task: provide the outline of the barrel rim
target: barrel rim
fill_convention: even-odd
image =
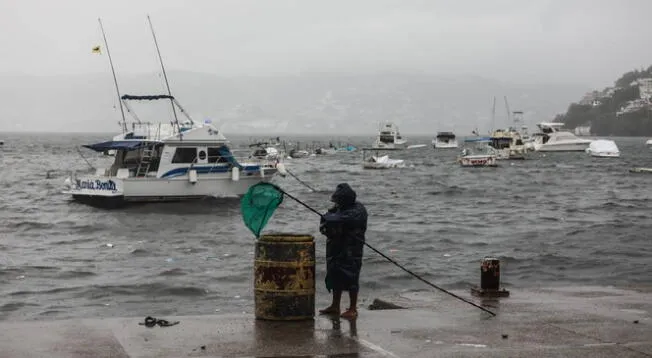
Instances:
[[[306,234],[281,233],[280,233],[273,233],[269,234],[264,234],[260,236],[259,241],[270,242],[310,242],[314,241],[314,236]]]

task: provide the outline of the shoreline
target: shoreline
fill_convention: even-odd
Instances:
[[[326,357],[338,354],[344,357],[431,357],[435,356],[506,357],[554,356],[577,357],[593,356],[652,357],[652,293],[608,286],[568,286],[564,288],[543,287],[535,290],[510,288],[511,294],[509,298],[491,299],[472,297],[469,291],[455,290],[462,296],[493,310],[498,316],[493,317],[463,302],[429,292],[415,292],[379,298],[406,307],[405,309],[371,310],[360,307],[360,317],[354,322],[318,316],[314,320],[297,322],[259,321],[251,314],[232,314],[155,318],[181,322],[177,326],[149,328],[138,324],[144,317],[70,319],[42,321],[0,321],[3,334],[0,338],[0,357],[40,356],[44,354],[50,357],[179,357],[183,356],[276,357],[299,356]]]

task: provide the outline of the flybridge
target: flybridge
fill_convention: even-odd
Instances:
[[[197,124],[175,98],[171,95],[162,94],[158,95],[131,95],[125,94],[120,97],[122,102],[128,113],[132,116],[136,123],[132,123],[131,131],[136,134],[150,138],[154,138],[158,140],[162,138],[172,136],[181,133],[197,126]],[[175,120],[173,124],[159,124],[144,123],[136,114],[127,101],[153,101],[156,100],[170,100],[174,109],[175,106],[188,120],[180,123],[176,118],[176,111],[174,111],[175,116]],[[126,121],[122,127],[127,130]]]

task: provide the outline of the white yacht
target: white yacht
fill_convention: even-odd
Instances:
[[[79,174],[72,172],[64,182],[64,193],[72,196],[73,199],[91,205],[105,207],[114,207],[131,202],[172,201],[210,197],[226,197],[244,195],[250,186],[262,181],[268,181],[276,172],[284,173],[284,168],[278,159],[272,160],[244,155],[240,158],[236,157],[228,147],[228,142],[224,135],[210,124],[194,125],[184,129],[179,123],[166,124],[134,123],[134,131],[131,137],[83,146],[98,152],[116,151],[113,164],[108,168],[94,168],[96,172],[89,174]],[[141,96],[141,99],[169,99],[176,103],[170,95]]]
[[[434,148],[437,149],[458,148],[458,143],[455,134],[451,132],[438,132],[435,138],[432,142]]]
[[[541,132],[534,134],[534,150],[544,152],[558,151],[562,152],[571,151],[585,151],[593,141],[579,138],[569,131],[561,130],[564,125],[563,123],[553,122],[543,122],[536,125],[540,128]]]
[[[391,148],[402,149],[406,147],[407,140],[404,139],[400,134],[398,127],[394,123],[390,122],[386,122],[380,129],[377,137],[372,146],[374,148]]]

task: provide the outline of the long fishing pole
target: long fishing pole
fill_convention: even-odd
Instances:
[[[310,185],[303,181],[286,168],[285,171],[289,174],[300,183],[305,186],[309,189],[314,192],[317,192],[317,190],[316,190],[310,186]]]
[[[363,242],[363,244],[407,273],[428,285],[436,289],[449,295],[484,311],[492,315],[492,316],[496,316],[495,313],[464,298],[457,295],[430,282],[417,274],[406,268],[394,260],[372,246],[366,242]],[[309,210],[320,216],[322,218],[324,218],[323,214],[322,214],[297,198],[286,192],[277,186],[275,186],[277,190],[286,195]]]

